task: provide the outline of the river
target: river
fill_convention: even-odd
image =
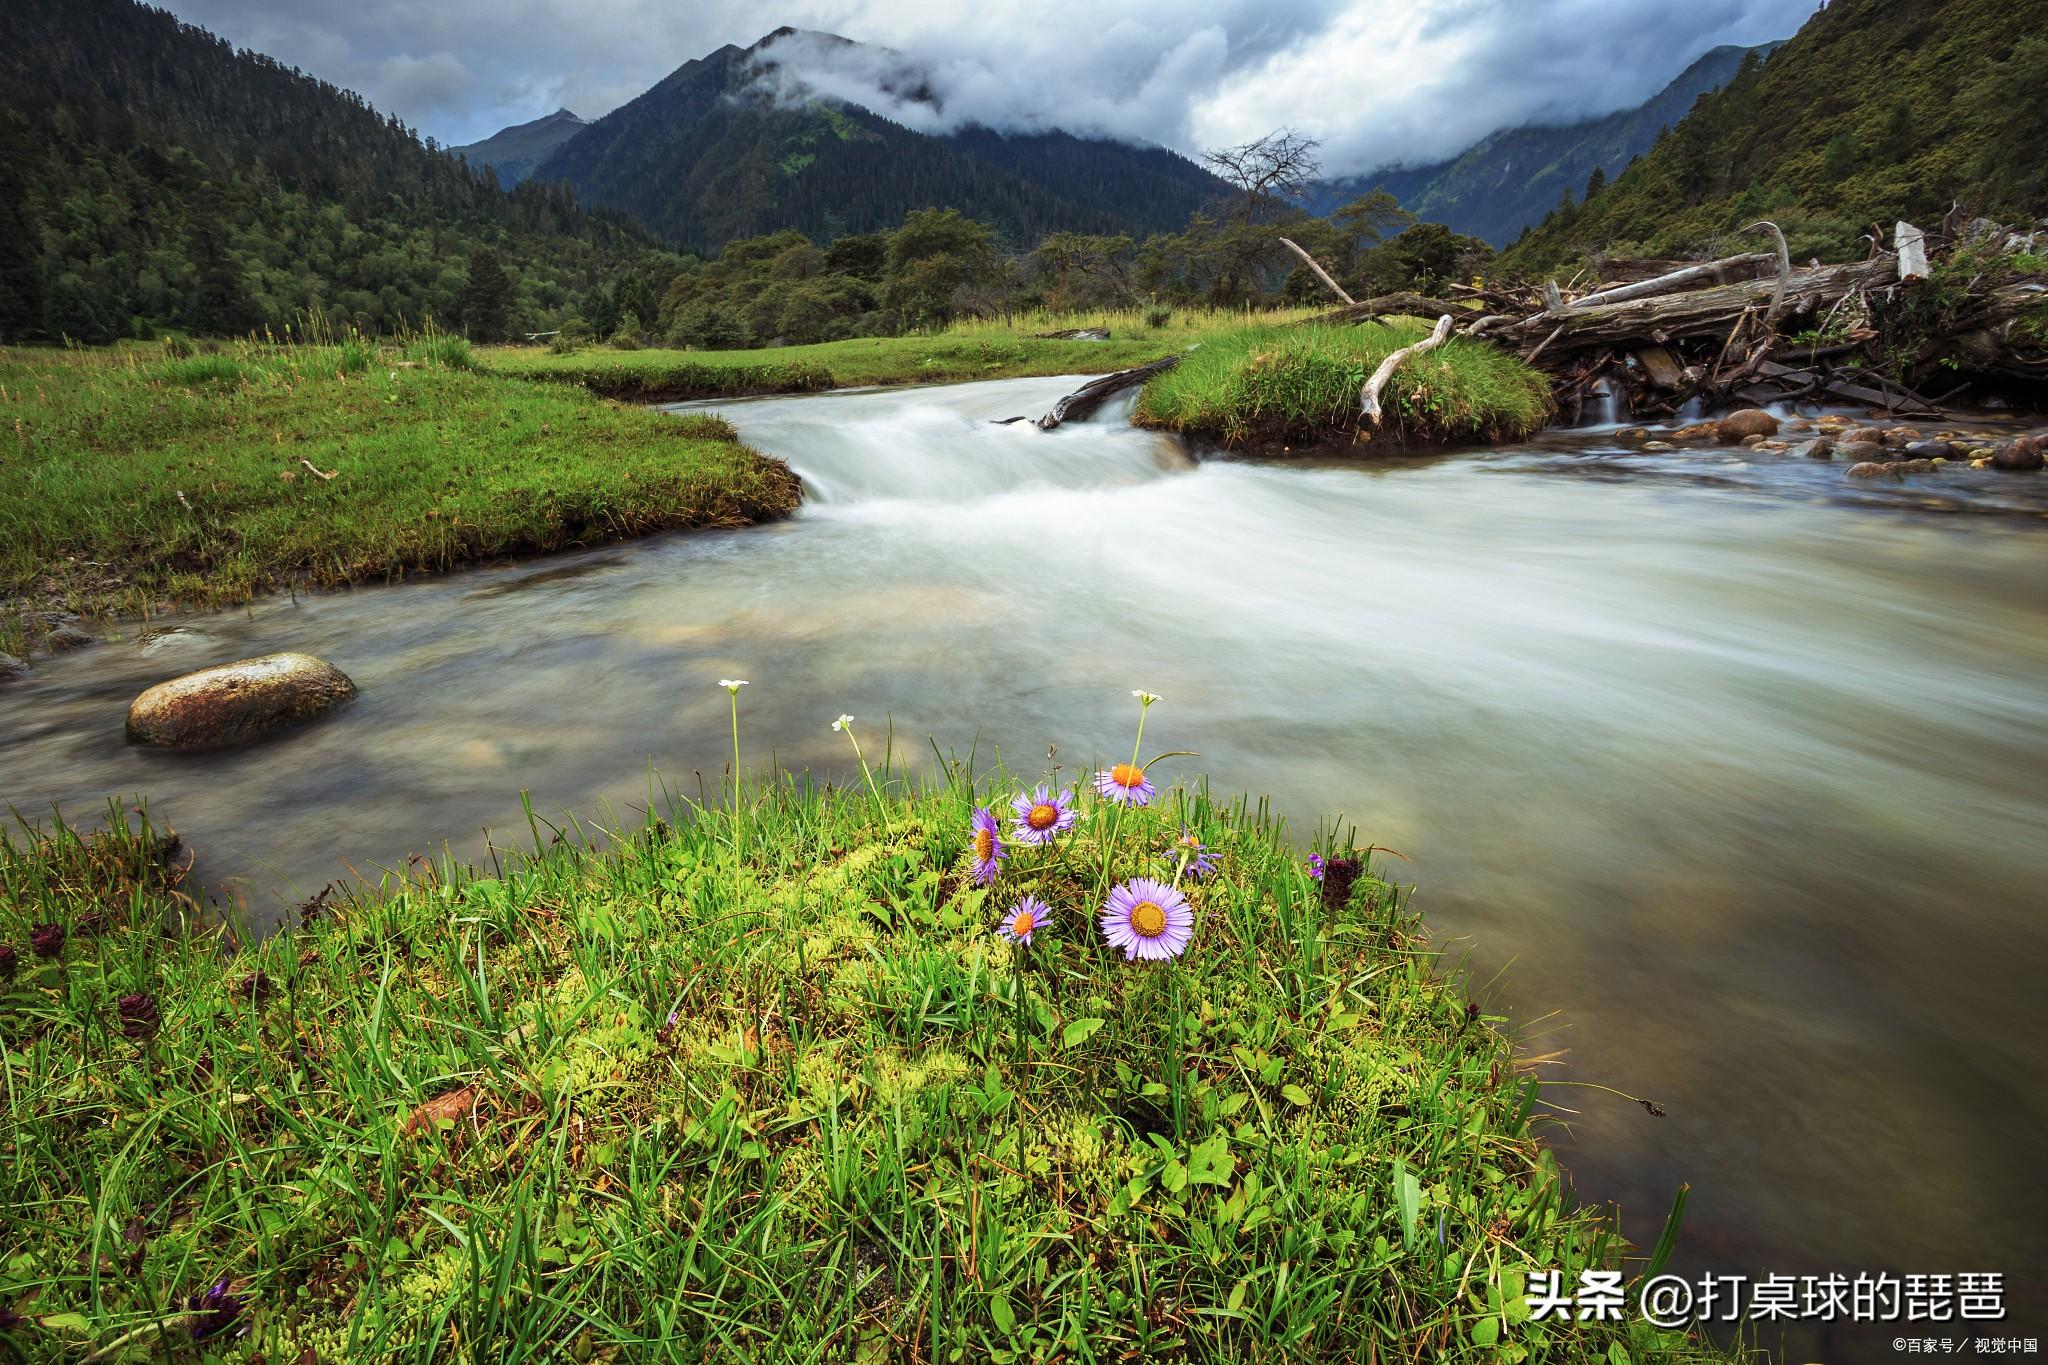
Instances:
[[[841,770],[841,711],[918,763],[938,744],[1035,770],[1054,743],[1069,774],[1128,743],[1132,687],[1163,693],[1146,732],[1163,749],[1196,749],[1218,792],[1269,794],[1304,836],[1328,815],[1406,856],[1389,867],[1532,1052],[1565,1052],[1557,1077],[1600,1082],[1658,1102],[1667,1117],[1594,1089],[1552,1091],[1578,1114],[1554,1139],[1584,1194],[1621,1201],[1630,1232],[1649,1241],[1681,1180],[1694,1187],[1678,1270],[2005,1272],[2012,1327],[2042,1333],[2048,1214],[2039,1167],[2048,1115],[2041,976],[2048,959],[2048,478],[1959,470],[1901,485],[1846,485],[1839,466],[1737,450],[1643,453],[1602,432],[1553,433],[1521,447],[1423,459],[1300,463],[1192,460],[1172,441],[1105,419],[1048,434],[987,419],[1043,411],[1072,381],[1051,379],[719,404],[755,446],[786,457],[806,480],[805,510],[780,526],[676,536],[355,593],[270,601],[41,662],[29,680],[0,689],[0,798],[87,818],[107,794],[144,795],[258,917],[350,870],[373,878],[414,851],[480,856],[487,826],[507,845],[525,840],[519,788],[545,813],[632,817],[654,781],[715,788],[728,742],[723,676],[747,677],[741,720],[750,759]],[[346,713],[280,742],[224,755],[135,751],[122,743],[123,708],[148,683],[202,665],[288,647],[331,658],[364,688]],[[1886,1340],[1801,1340],[1801,1358],[1890,1358]]]

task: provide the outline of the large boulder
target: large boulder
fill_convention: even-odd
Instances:
[[[127,719],[127,735],[130,743],[177,748],[215,747],[246,743],[284,725],[310,720],[355,697],[357,686],[336,667],[311,655],[288,652],[247,659],[186,674],[149,688],[132,702]]]
[[[1779,420],[1764,410],[1751,408],[1737,411],[1721,419],[1716,425],[1717,440],[1725,444],[1734,444],[1751,437],[1773,437],[1779,429]]]

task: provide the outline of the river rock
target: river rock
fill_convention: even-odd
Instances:
[[[1850,479],[1900,478],[1895,465],[1871,461],[1863,461],[1846,468],[1844,477]]]
[[[187,674],[149,688],[132,702],[127,719],[127,735],[130,743],[175,748],[215,747],[245,743],[283,725],[312,719],[353,698],[358,689],[347,676],[327,662],[308,654],[285,652],[237,661]]]
[[[1947,441],[1935,439],[1910,442],[1903,448],[1909,456],[1919,459],[1932,459],[1936,457],[1949,457],[1955,453]]]
[[[96,637],[75,625],[62,624],[49,631],[43,638],[43,645],[53,653],[65,652],[95,643]]]
[[[1851,444],[1870,444],[1881,445],[1885,444],[1885,434],[1883,429],[1865,426],[1852,428],[1843,433],[1843,442]]]
[[[1703,422],[1680,427],[1669,434],[1676,441],[1717,438],[1719,428],[1716,422]]]
[[[1831,460],[1835,453],[1834,441],[1823,437],[1806,442],[1794,449],[1795,454],[1811,460]]]
[[[1920,439],[1922,434],[1918,429],[1901,425],[1885,429],[1884,436],[1886,444],[1896,446],[1903,446],[1910,442]]]
[[[0,684],[25,675],[30,671],[29,665],[22,660],[0,650]]]
[[[1736,443],[1753,436],[1768,437],[1776,434],[1779,426],[1778,418],[1760,409],[1743,409],[1730,414],[1715,424],[1717,439],[1726,444]]]
[[[1887,458],[1887,450],[1880,444],[1863,441],[1847,441],[1837,447],[1835,452],[1838,458],[1854,463],[1863,462],[1880,462]]]
[[[1641,448],[1645,451],[1652,452],[1670,451],[1678,449],[1676,445],[1670,442],[1658,440],[1652,440],[1644,443]]]
[[[1938,467],[1933,460],[1926,458],[1913,458],[1892,463],[1890,467],[1901,476],[1908,474],[1933,474],[1938,472]]]
[[[2044,456],[2037,444],[2031,438],[2020,438],[1995,449],[1990,457],[1992,466],[2004,470],[2035,470],[2043,467]]]

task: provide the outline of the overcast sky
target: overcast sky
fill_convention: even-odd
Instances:
[[[425,133],[459,145],[565,106],[591,119],[632,98],[682,63],[727,43],[748,45],[782,23],[893,47],[930,69],[948,121],[978,121],[1006,129],[1057,126],[1084,133],[1154,141],[1190,152],[1291,125],[1324,139],[1325,170],[1336,175],[1443,158],[1506,123],[1567,121],[1640,103],[1708,47],[1785,38],[1817,7],[1816,0],[1210,0],[986,0],[944,8],[914,0],[456,0],[167,0],[179,17],[356,91]],[[884,107],[862,65],[794,49],[789,55],[812,85]]]

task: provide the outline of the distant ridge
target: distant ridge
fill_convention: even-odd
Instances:
[[[531,176],[534,169],[555,149],[590,124],[566,108],[558,108],[555,112],[533,121],[508,127],[479,142],[447,149],[464,157],[474,166],[492,166],[496,171],[501,187],[508,188]]]

